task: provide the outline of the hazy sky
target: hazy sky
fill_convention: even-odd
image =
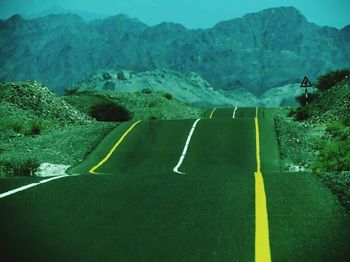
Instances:
[[[16,13],[35,14],[49,8],[53,5],[58,4],[66,9],[79,10],[109,15],[124,13],[137,18],[149,25],[154,25],[163,21],[167,21],[180,23],[189,28],[206,28],[211,27],[220,21],[240,17],[247,13],[259,11],[266,8],[282,6],[293,6],[300,10],[306,17],[310,21],[322,25],[327,25],[341,28],[350,23],[350,0],[276,0],[188,0],[92,0],[0,0],[0,16],[2,19],[7,18]]]

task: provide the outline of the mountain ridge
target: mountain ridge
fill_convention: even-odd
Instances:
[[[268,9],[219,23],[208,29],[188,29],[180,24],[164,22],[154,26],[148,26],[137,19],[122,15],[86,22],[77,15],[53,15],[27,20],[16,15],[0,23],[0,36],[2,36],[0,55],[4,58],[0,65],[0,81],[9,81],[35,79],[43,82],[59,92],[64,88],[98,70],[116,68],[139,71],[153,70],[159,68],[188,72],[195,72],[216,88],[227,88],[228,83],[241,83],[241,87],[259,96],[270,88],[297,82],[306,74],[312,80],[324,72],[334,69],[350,66],[350,51],[345,47],[350,43],[349,31],[346,26],[341,30],[330,27],[323,27],[307,22],[306,18],[294,7],[281,7]]]

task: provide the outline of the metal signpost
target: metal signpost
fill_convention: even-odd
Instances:
[[[307,77],[306,75],[301,83],[300,87],[303,88],[305,88],[305,97],[306,105],[308,105],[308,89],[306,88],[312,87],[312,85],[308,78]]]

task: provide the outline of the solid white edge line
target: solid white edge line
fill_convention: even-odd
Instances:
[[[185,174],[185,173],[178,170],[182,164],[183,161],[187,152],[189,144],[191,140],[191,138],[193,134],[197,124],[200,120],[201,119],[197,119],[194,123],[190,131],[188,136],[182,153],[180,157],[179,161],[175,167],[174,167],[173,171],[176,173],[181,174]]]
[[[233,120],[235,118],[236,112],[238,108],[237,106],[236,106],[233,113],[233,118],[232,116]]]
[[[42,184],[58,179],[69,176],[70,175],[64,175],[60,176],[54,177],[48,179],[42,180],[36,183],[32,183],[15,189],[5,192],[0,194],[0,198],[3,198],[10,195],[14,194],[18,192],[20,192],[38,185]]]

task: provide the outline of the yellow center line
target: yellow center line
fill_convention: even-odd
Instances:
[[[212,119],[213,115],[217,108],[214,108],[211,113],[210,115],[210,119]]]
[[[96,165],[89,170],[89,173],[94,174],[99,174],[95,172],[96,170],[97,169],[103,165],[112,155],[117,148],[136,125],[140,123],[142,121],[138,121],[131,125],[131,126],[120,138],[116,143],[105,157]]]
[[[256,108],[255,124],[256,134],[256,154],[257,170],[255,173],[255,262],[270,262],[271,260],[269,233],[268,217],[265,191],[263,177],[261,171],[260,145],[259,125],[258,116],[258,108]]]

